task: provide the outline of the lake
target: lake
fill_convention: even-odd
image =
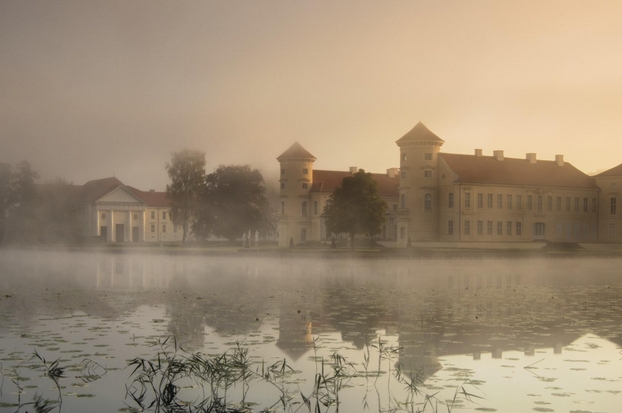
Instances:
[[[39,411],[92,412],[135,411],[172,411],[171,399],[180,411],[199,411],[215,401],[240,411],[333,412],[388,411],[617,412],[622,402],[622,364],[621,258],[530,258],[320,259],[256,257],[235,254],[223,256],[190,256],[149,253],[14,250],[0,249],[0,412]]]

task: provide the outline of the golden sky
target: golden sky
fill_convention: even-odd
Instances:
[[[398,165],[398,149],[394,142],[420,121],[446,141],[443,152],[470,153],[481,147],[485,155],[502,148],[508,157],[524,157],[526,152],[536,152],[539,159],[553,159],[556,153],[588,174],[622,164],[622,1],[434,1],[428,0],[350,1],[234,0],[220,1],[92,0],[56,1],[0,0],[0,162],[30,161],[46,180],[60,175],[78,184],[115,174],[122,182],[145,189],[164,189],[168,179],[163,166],[173,152],[187,147],[205,151],[209,170],[222,163],[248,163],[263,170],[266,176],[275,176],[278,166],[275,158],[296,140],[317,157],[318,169],[344,169],[354,165],[376,173]]]

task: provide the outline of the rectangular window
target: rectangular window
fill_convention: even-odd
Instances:
[[[537,198],[537,209],[538,211],[542,211],[543,205],[542,206],[543,199],[541,195],[538,195]]]
[[[392,207],[393,211],[396,212],[398,207],[398,206],[397,204],[393,204]]]
[[[611,199],[610,197],[610,214],[612,215],[616,215],[616,197],[612,197]]]
[[[608,233],[609,237],[614,238],[616,234],[616,224],[614,223],[609,223],[608,228]]]
[[[308,183],[302,183],[302,189],[308,189]]]
[[[509,236],[513,235],[512,234],[512,221],[507,221],[506,226],[506,234]]]
[[[566,206],[565,207],[566,211],[571,211],[571,199],[570,197],[566,197],[565,202]]]
[[[470,192],[466,192],[465,195],[465,208],[470,208],[471,206],[471,194]]]
[[[162,220],[166,220],[166,213],[164,210],[162,213]]]
[[[532,195],[527,195],[527,210],[532,210],[533,206],[532,204],[533,200],[532,199]]]
[[[280,187],[282,190],[285,189],[285,183],[281,183],[280,186]]]
[[[493,222],[491,221],[487,221],[487,235],[492,235],[493,233]]]
[[[406,178],[406,171],[401,171],[401,178],[404,179]]]
[[[151,233],[154,233],[155,231],[155,225],[153,224],[151,224]]]
[[[477,207],[479,208],[483,208],[483,195],[482,193],[478,193],[477,196]]]
[[[318,215],[318,202],[316,201],[315,200],[313,205],[314,209],[314,215]]]
[[[477,221],[477,234],[479,235],[483,235],[483,221],[479,220],[481,221]]]
[[[163,224],[162,227],[162,233],[166,233],[166,224]]]
[[[308,169],[306,168],[302,168],[302,173],[303,175],[307,175],[308,173]]]
[[[497,224],[497,235],[502,235],[503,228],[503,224],[502,221],[498,221]]]
[[[427,170],[425,171],[424,172],[424,177],[427,178],[432,178],[432,171]]]
[[[516,205],[518,210],[521,210],[522,208],[522,195],[517,195],[516,200]]]
[[[521,236],[522,234],[522,222],[516,222],[516,234],[517,236]]]
[[[492,208],[493,206],[493,195],[491,194],[487,194],[487,206],[488,208]]]
[[[560,196],[558,196],[556,202],[557,211],[561,211],[562,209],[562,197]]]
[[[592,198],[592,207],[591,211],[593,212],[596,212],[597,210],[597,198]]]
[[[497,207],[498,209],[502,209],[503,207],[503,197],[500,193],[498,196],[497,194]]]
[[[432,153],[425,153],[424,156],[424,160],[428,160],[428,161],[432,160]]]
[[[404,227],[400,227],[400,239],[404,239],[405,237],[405,229]]]
[[[151,212],[150,216],[151,214],[151,219],[155,219],[155,211],[151,211]]]
[[[575,212],[579,212],[580,208],[580,198],[576,197],[574,199],[574,206]]]
[[[548,211],[552,211],[553,209],[553,200],[552,196],[548,196],[547,199],[547,209]]]
[[[406,161],[407,160],[407,156],[404,152],[404,154],[402,154],[402,161]]]
[[[507,203],[506,201],[507,207],[508,209],[512,209],[512,196],[513,195],[509,194],[507,196]]]
[[[466,220],[464,223],[464,235],[470,235],[470,220]]]
[[[285,169],[281,169],[281,175],[285,175]]]
[[[588,212],[588,199],[589,198],[585,197],[583,199],[583,210],[584,212]]]
[[[448,223],[448,235],[453,235],[454,231],[453,220],[449,220]]]
[[[453,208],[454,206],[454,193],[452,192],[451,191],[448,195],[448,208]]]
[[[306,229],[301,229],[301,242],[306,242]]]

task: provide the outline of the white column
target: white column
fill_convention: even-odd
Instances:
[[[130,242],[131,242],[135,241],[132,239],[133,235],[133,227],[132,229],[133,221],[133,217],[134,211],[132,210],[128,210],[128,220],[127,218],[128,224],[128,230],[125,232],[129,235],[125,238]]]
[[[96,227],[94,233],[97,237],[101,235],[100,230],[100,225],[101,227],[100,220],[100,216],[101,214],[99,210],[98,211],[94,205],[93,209],[94,207],[96,217],[95,218],[95,223]],[[90,232],[92,233],[88,235],[92,235],[93,233],[94,232]]]
[[[145,215],[145,210],[140,211],[139,220],[139,241],[144,242],[145,240],[145,219],[146,213]]]
[[[109,228],[108,235],[108,241],[110,242],[114,242],[115,238],[114,214],[114,213],[113,209],[109,211],[109,215],[108,230]]]

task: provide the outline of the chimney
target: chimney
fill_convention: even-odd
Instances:
[[[482,149],[475,149],[475,156],[477,157],[481,157],[483,156],[483,152]]]
[[[556,155],[555,158],[555,162],[556,162],[558,166],[564,166],[565,162],[564,161],[564,155]]]
[[[387,175],[392,178],[398,175],[399,169],[400,168],[390,168],[385,171],[387,171]]]
[[[536,157],[536,153],[527,153],[526,156],[526,158],[530,163],[535,164],[537,162]]]
[[[493,155],[497,160],[502,161],[504,160],[504,151],[502,150],[495,150],[494,152],[493,150]]]
[[[358,170],[356,166],[351,166],[349,169],[350,173],[352,174],[356,174]]]

